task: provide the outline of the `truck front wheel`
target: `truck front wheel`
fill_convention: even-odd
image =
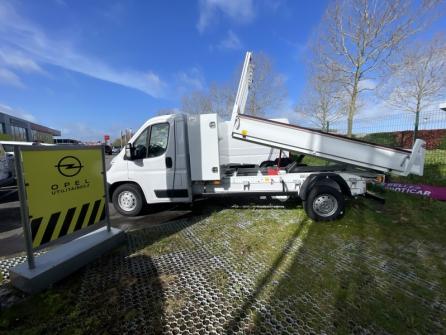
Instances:
[[[143,207],[144,198],[140,189],[138,186],[131,184],[124,184],[117,187],[113,194],[112,201],[115,208],[121,215],[128,216],[135,216],[139,215]]]
[[[328,186],[322,185],[316,186],[309,192],[306,201],[304,201],[304,207],[306,212],[309,217],[315,221],[330,221],[335,220],[339,218],[344,214],[345,206],[345,202],[343,194],[335,188]]]

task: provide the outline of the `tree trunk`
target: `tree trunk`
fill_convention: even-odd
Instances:
[[[357,93],[355,91],[352,95],[349,107],[348,116],[348,123],[347,136],[351,138],[352,137],[352,133],[353,121],[356,110],[356,97]]]
[[[417,101],[416,112],[415,122],[413,136],[413,140],[412,147],[417,137],[417,135],[419,124],[420,105],[420,101],[419,100]]]
[[[359,77],[359,68],[357,68],[356,71],[353,84],[351,97],[348,114],[348,123],[347,136],[351,138],[352,136],[353,120],[356,113],[356,102],[358,93]]]

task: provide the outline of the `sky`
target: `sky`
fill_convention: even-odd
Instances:
[[[305,52],[311,37],[321,20],[328,1],[242,0],[187,0],[166,1],[60,0],[25,1],[1,0],[0,5],[0,110],[62,131],[62,137],[99,141],[105,133],[117,138],[121,129],[128,128],[136,129],[160,109],[178,109],[181,104],[181,97],[190,92],[203,89],[213,82],[223,82],[232,78],[237,67],[243,60],[246,51],[263,51],[272,58],[277,70],[285,79],[289,95],[284,113],[291,110],[305,84]]]

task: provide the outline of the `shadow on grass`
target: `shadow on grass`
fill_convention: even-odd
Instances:
[[[174,220],[151,227],[133,231],[127,233],[127,244],[104,255],[86,267],[73,274],[44,292],[27,298],[21,303],[0,311],[0,334],[46,334],[59,333],[76,334],[107,333],[111,334],[134,333],[161,333],[163,329],[166,304],[164,290],[169,281],[169,276],[159,272],[153,258],[148,254],[141,252],[144,248],[159,241],[170,237],[195,224],[218,209],[197,206],[194,211]]]
[[[412,252],[414,242],[440,245],[446,236],[443,221],[446,205],[423,200],[419,201],[405,195],[392,194],[385,208],[365,200],[348,204],[346,215],[341,221],[322,223],[311,223],[307,220],[292,228],[292,233],[285,236],[284,244],[271,261],[268,270],[261,274],[256,286],[233,313],[230,320],[224,325],[226,333],[232,333],[242,326],[242,321],[253,311],[255,302],[267,300],[266,307],[283,323],[283,331],[300,324],[302,332],[327,333],[416,333],[444,333],[446,321],[441,319],[444,310],[438,302],[445,302],[445,297],[438,292],[446,292],[446,282],[428,289],[429,283],[445,275],[446,269],[441,267],[443,248],[433,261],[427,262],[422,253]],[[0,313],[0,333],[12,334],[31,333],[60,333],[89,334],[98,332],[114,334],[129,333],[160,333],[165,330],[168,316],[174,315],[169,309],[188,297],[180,297],[178,302],[169,300],[165,289],[174,278],[169,272],[157,267],[156,257],[171,257],[166,254],[180,249],[174,238],[177,233],[203,220],[214,213],[237,204],[237,209],[244,209],[243,203],[237,199],[199,202],[191,213],[172,221],[129,232],[127,245],[107,254],[54,288]],[[279,328],[269,329],[262,315],[256,315],[251,333],[279,332]],[[269,201],[246,200],[246,208],[257,206],[267,208]],[[144,252],[146,247],[159,244],[166,239],[175,249],[164,246]],[[434,257],[435,248],[429,248],[428,257]],[[291,202],[284,205],[294,209],[297,204]],[[289,311],[284,311],[283,302],[287,302]],[[260,243],[268,240],[259,235]],[[293,320],[294,324],[287,320],[285,314]]]
[[[412,199],[406,195],[392,195],[392,203],[387,210],[367,200],[349,204],[346,217],[339,221],[311,224],[298,252],[292,254],[293,259],[280,280],[269,297],[267,305],[273,315],[279,320],[285,318],[283,309],[277,308],[279,302],[288,301],[292,312],[291,318],[305,329],[318,333],[394,333],[398,334],[415,333],[444,333],[446,328],[444,316],[446,298],[444,292],[446,282],[440,280],[446,272],[445,266],[439,267],[441,254],[434,254],[435,246],[441,247],[441,236],[445,236],[445,231],[435,219],[430,227],[420,227],[424,216],[427,221],[434,211],[426,205],[431,201]],[[287,253],[287,248],[298,236],[293,235],[286,246],[277,256],[269,271],[263,276],[255,290],[234,317],[227,329],[229,331],[250,311],[253,301],[271,280],[273,274]],[[264,333],[267,326],[261,315],[257,315],[252,333]],[[430,246],[423,253],[414,251],[413,245],[418,243]],[[437,209],[444,208],[443,204],[433,204]],[[438,212],[434,218],[439,218],[445,215]],[[432,228],[437,232],[428,232]]]
[[[256,287],[252,293],[245,299],[243,305],[236,309],[235,313],[231,316],[231,320],[226,324],[225,329],[225,333],[232,334],[239,331],[242,319],[245,319],[251,309],[256,301],[265,289],[267,285],[269,285],[278,268],[280,267],[288,254],[291,248],[296,241],[299,237],[306,223],[302,222],[289,239],[285,246],[282,249],[267,272],[263,275],[257,283]]]

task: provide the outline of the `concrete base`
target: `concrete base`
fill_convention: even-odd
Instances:
[[[55,247],[44,254],[35,258],[35,269],[29,269],[27,262],[21,264],[16,266],[10,270],[10,279],[13,286],[27,293],[36,293],[42,291],[63,278],[74,272],[113,248],[124,242],[125,238],[124,231],[112,227],[110,232],[107,231],[106,226],[79,238],[62,245]]]

